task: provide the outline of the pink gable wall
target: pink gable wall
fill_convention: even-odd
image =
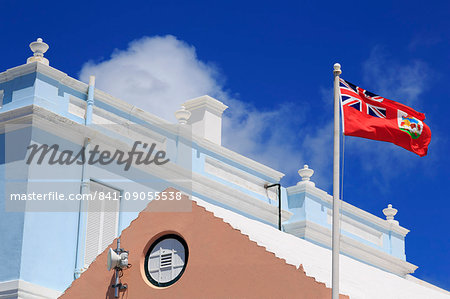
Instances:
[[[121,247],[129,251],[129,262],[133,266],[123,271],[122,283],[128,285],[128,289],[120,292],[119,298],[139,299],[144,298],[331,298],[331,290],[322,283],[318,283],[311,277],[307,277],[304,271],[286,263],[261,247],[223,221],[185,197],[183,202],[192,205],[192,212],[152,212],[161,209],[169,210],[172,203],[164,201],[153,201],[128,228],[123,231],[121,238]],[[183,276],[174,284],[165,288],[157,288],[147,281],[144,271],[144,258],[149,247],[156,239],[167,233],[173,233],[181,236],[186,242],[189,248],[189,256],[187,266]],[[68,288],[61,298],[114,298],[114,290],[110,287],[114,282],[114,271],[108,272],[106,268],[108,248],[96,258],[87,271]]]

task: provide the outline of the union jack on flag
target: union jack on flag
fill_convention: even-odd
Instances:
[[[377,103],[368,104],[371,102],[369,101],[379,102],[383,102],[384,98],[373,93],[369,91],[363,89],[343,79],[340,79],[340,86],[342,106],[348,106],[356,109],[359,111],[375,117],[386,118],[386,108],[380,107],[373,104]]]

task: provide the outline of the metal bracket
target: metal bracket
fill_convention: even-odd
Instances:
[[[123,283],[117,283],[119,284],[115,284],[111,285],[112,288],[116,288],[117,286],[120,290],[124,289],[127,289],[128,286],[126,285],[121,284]]]

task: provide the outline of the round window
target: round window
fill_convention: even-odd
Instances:
[[[144,264],[146,277],[155,286],[163,287],[171,285],[177,281],[182,275],[187,264],[188,256],[188,248],[186,242],[178,235],[171,234],[169,235],[165,235],[156,240],[150,247],[146,255]]]

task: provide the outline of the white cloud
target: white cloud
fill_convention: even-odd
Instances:
[[[297,172],[305,163],[315,170],[314,180],[323,187],[329,187],[331,183],[328,179],[331,173],[331,146],[332,128],[331,123],[323,127],[319,126],[315,127],[308,125],[307,117],[309,110],[307,105],[299,106],[292,103],[284,103],[270,111],[263,111],[236,100],[232,100],[230,112],[224,120],[224,144],[228,147],[284,172],[286,176],[284,183],[288,185],[294,184],[300,179]]]
[[[299,178],[296,172],[306,162],[316,171],[314,177],[319,186],[329,187],[331,182],[329,178],[331,174],[331,140],[332,128],[326,124],[321,127],[308,126],[307,117],[308,107],[306,102],[301,106],[283,102],[267,111],[234,98],[224,89],[222,76],[213,64],[202,61],[198,58],[194,47],[172,36],[147,37],[131,42],[126,50],[115,50],[109,59],[97,63],[92,61],[85,64],[80,73],[80,79],[87,82],[90,75],[96,75],[96,87],[152,113],[171,121],[175,122],[173,114],[185,100],[207,94],[224,102],[230,107],[224,115],[223,128],[223,144],[227,147],[286,173],[285,184],[294,184]]]
[[[418,60],[409,61],[407,64],[400,64],[389,57],[388,53],[381,46],[377,46],[373,48],[369,57],[363,64],[364,83],[371,87],[363,87],[373,92],[390,99],[396,101],[409,105],[420,105],[420,95],[425,91],[428,84],[430,70],[428,66],[425,62]],[[374,90],[371,90],[372,86]]]
[[[218,72],[214,66],[200,61],[196,55],[195,48],[171,35],[160,37],[145,37],[131,42],[127,50],[115,50],[110,59],[97,63],[91,61],[84,65],[80,73],[80,80],[87,82],[90,75],[95,75],[97,87],[136,106],[153,113],[168,120],[175,121],[173,113],[179,108],[180,104],[187,100],[201,95],[208,94],[214,97],[222,97],[223,93]]]

